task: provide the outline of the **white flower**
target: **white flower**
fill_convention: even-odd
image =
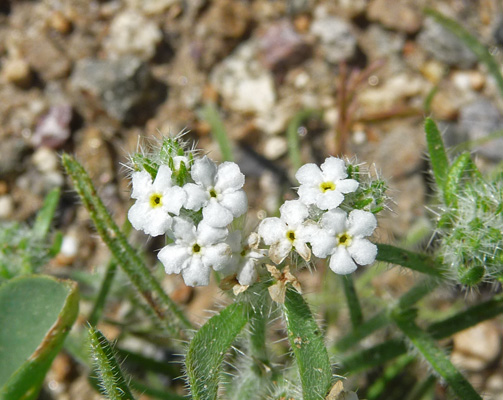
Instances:
[[[232,259],[228,269],[221,271],[227,274],[231,274],[235,273],[239,284],[244,286],[248,286],[254,283],[257,279],[256,265],[265,255],[265,250],[258,249],[260,241],[260,236],[254,232],[244,238],[241,231],[237,230],[230,233],[226,241],[230,246],[232,250]]]
[[[245,177],[240,171],[237,164],[230,162],[224,162],[217,167],[212,161],[205,156],[195,161],[191,170],[191,176],[195,183],[189,183],[184,186],[187,196],[187,201],[185,208],[196,211],[203,207],[203,217],[205,222],[214,227],[220,228],[226,226],[231,223],[233,219],[245,213],[248,205],[245,192],[241,189],[244,184]]]
[[[166,233],[171,225],[172,218],[170,214],[178,215],[181,208],[185,202],[187,197],[185,191],[181,188],[177,186],[172,186],[171,176],[173,171],[166,165],[161,165],[153,182],[149,173],[145,171],[137,171],[132,174],[132,198],[136,199],[135,203],[130,209],[128,213],[128,217],[133,227],[138,230],[142,230],[146,233],[152,236],[157,236]]]
[[[309,213],[306,205],[297,200],[291,200],[284,203],[280,208],[280,212],[281,218],[272,217],[264,219],[259,226],[258,231],[259,235],[263,238],[265,244],[270,245],[269,252],[269,257],[275,263],[279,265],[293,248],[304,260],[309,261],[311,252],[307,244],[313,231],[313,225],[307,218]]]
[[[344,194],[355,192],[359,184],[355,179],[346,179],[347,175],[345,162],[339,158],[329,157],[325,161],[321,166],[321,170],[317,165],[311,163],[302,166],[295,175],[300,184],[298,191],[299,197],[302,202],[307,205],[315,204],[322,210],[328,210],[338,207],[344,199]]]
[[[231,250],[228,244],[222,242],[227,236],[227,229],[220,229],[211,227],[203,222],[199,223],[197,229],[190,219],[179,217],[173,218],[172,233],[174,243],[166,246],[158,253],[158,258],[165,267],[166,273],[171,274],[177,274],[182,273],[183,278],[187,286],[203,286],[209,284],[211,268],[217,271],[226,268],[231,259]]]
[[[370,236],[373,232],[377,225],[376,218],[372,213],[360,210],[354,210],[350,212],[349,216],[343,211],[339,209],[335,209],[325,213],[322,217],[321,222],[322,229],[312,236],[311,243],[313,253],[318,257],[324,258],[330,255],[330,267],[336,274],[348,274],[356,270],[357,266],[356,264],[367,265],[375,261],[377,253],[377,246],[364,238]]]

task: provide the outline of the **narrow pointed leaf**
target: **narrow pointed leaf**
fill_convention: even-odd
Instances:
[[[125,380],[121,370],[114,356],[113,351],[108,341],[102,333],[92,327],[89,327],[89,340],[92,356],[100,383],[101,390],[109,400],[135,400]]]
[[[42,239],[46,236],[49,231],[52,222],[54,217],[55,212],[59,203],[60,195],[60,189],[55,187],[45,198],[42,207],[37,214],[34,225],[32,231],[34,235],[37,239]]]
[[[63,281],[45,276],[24,276],[7,281],[0,288],[0,400],[34,399],[37,395],[46,373],[62,345],[64,340],[75,320],[78,313],[78,292],[76,283],[69,281]]]
[[[290,345],[295,357],[299,370],[303,393],[303,400],[318,400],[324,398],[330,389],[332,381],[332,376],[331,367],[322,332],[318,326],[307,304],[299,293],[294,290],[287,290],[284,305],[284,312]]]
[[[191,340],[186,357],[186,372],[192,396],[194,400],[205,400],[216,399],[218,390],[221,368],[224,357],[231,345],[248,321],[248,317],[245,304],[241,303],[234,303],[227,307],[207,321],[197,332]]]
[[[425,128],[427,145],[434,176],[438,186],[443,192],[446,177],[449,166],[449,162],[445,150],[444,144],[441,135],[435,122],[430,118],[425,119]]]
[[[437,263],[430,257],[424,254],[415,253],[404,249],[385,244],[377,244],[378,250],[376,260],[390,263],[400,265],[407,268],[436,277],[442,278],[444,274],[444,268]]]
[[[229,138],[226,131],[224,124],[216,107],[213,103],[209,103],[204,106],[202,111],[202,115],[204,119],[210,125],[212,134],[214,138],[217,142],[219,146],[223,161],[234,161],[232,150],[232,146]]]
[[[435,342],[433,338],[416,324],[409,310],[403,311],[401,310],[391,314],[394,321],[399,328],[439,375],[447,382],[460,399],[467,400],[483,400],[480,396],[461,373],[456,369],[444,352]]]
[[[465,176],[471,176],[477,179],[482,179],[482,176],[473,161],[472,161],[470,153],[466,152],[457,157],[457,158],[452,164],[448,172],[444,188],[444,198],[447,205],[455,208],[457,204],[457,198],[458,194],[462,188],[462,178]]]
[[[84,169],[74,158],[67,154],[63,154],[62,159],[63,164],[92,220],[98,233],[110,250],[119,265],[124,271],[159,321],[166,330],[177,337],[183,337],[182,329],[191,327],[190,322],[170,297],[165,293],[160,284],[149,270],[137,253],[128,242],[126,238],[115,223],[99,197],[88,175]]]

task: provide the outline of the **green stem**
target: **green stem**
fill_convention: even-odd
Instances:
[[[224,161],[234,161],[231,144],[228,136],[223,122],[216,107],[213,103],[207,103],[202,110],[202,115],[204,120],[210,124],[212,135],[219,145],[220,150]]]
[[[292,166],[295,171],[299,169],[302,165],[300,150],[300,142],[299,137],[298,130],[302,123],[307,119],[313,116],[318,116],[322,113],[319,111],[311,109],[307,109],[297,113],[293,118],[288,125],[287,130],[287,137],[289,156]]]
[[[414,360],[414,356],[408,355],[407,354],[400,357],[396,360],[384,370],[382,374],[378,379],[374,381],[367,391],[366,398],[367,396],[367,400],[376,400],[380,398],[383,393],[386,389],[392,382],[404,369],[404,368]]]
[[[363,315],[361,307],[356,291],[353,280],[351,275],[344,275],[340,277],[342,282],[350,314],[353,330],[356,330],[362,323],[363,319]]]
[[[430,374],[427,379],[421,382],[419,382],[415,385],[407,396],[405,400],[422,400],[427,393],[432,390],[436,382],[436,377]]]
[[[191,328],[191,324],[175,303],[164,291],[137,253],[127,241],[126,237],[119,229],[103,204],[96,191],[89,176],[84,169],[74,158],[67,154],[63,154],[62,162],[92,220],[98,233],[110,250],[118,264],[122,268],[138,291],[155,314],[169,332],[179,338],[183,337],[182,330]],[[157,298],[152,297],[153,292]]]
[[[451,387],[454,392],[463,400],[482,400],[481,397],[459,371],[453,365],[445,354],[443,350],[439,348],[432,337],[420,328],[414,321],[415,313],[411,313],[410,310],[401,311],[392,313],[392,317],[394,321],[399,328],[416,348],[430,364],[433,368]]]

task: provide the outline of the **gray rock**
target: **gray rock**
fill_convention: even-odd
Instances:
[[[88,93],[97,98],[101,101],[103,107],[109,115],[121,121],[128,119],[128,114],[132,108],[140,104],[146,97],[151,81],[151,77],[147,65],[141,60],[135,57],[128,56],[115,60],[83,59],[76,63],[76,66],[71,78],[71,84],[73,89]]]
[[[430,54],[436,59],[449,65],[464,68],[468,68],[477,62],[477,58],[459,38],[436,22],[430,18],[427,18],[424,23],[424,26],[418,37],[418,43]]]
[[[478,141],[488,137],[492,133],[503,130],[503,116],[499,110],[489,101],[485,99],[479,99],[461,108],[459,118],[459,130],[467,136],[468,140]],[[494,139],[489,142],[476,147],[476,151],[487,158],[499,161],[503,160],[503,138]]]
[[[503,16],[501,16],[497,24],[494,29],[493,33],[493,37],[496,43],[500,45],[503,45]]]
[[[330,16],[322,16],[314,20],[311,26],[311,32],[320,39],[322,50],[327,61],[333,63],[337,63],[351,58],[355,53],[357,41],[355,36],[352,31],[351,26],[346,22],[338,17]]]

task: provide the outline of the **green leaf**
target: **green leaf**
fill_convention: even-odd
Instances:
[[[234,303],[224,309],[218,314],[214,316],[210,319],[199,329],[190,342],[185,362],[188,381],[193,399],[200,400],[216,399],[217,395],[220,376],[221,365],[226,353],[237,336],[248,322],[247,308],[244,303]]]
[[[231,144],[224,125],[222,120],[217,109],[213,103],[207,103],[203,108],[201,113],[204,120],[210,124],[211,130],[213,136],[216,140],[218,144],[224,161],[234,161]]]
[[[60,189],[55,187],[45,198],[42,207],[37,214],[34,225],[32,230],[34,237],[41,240],[45,238],[45,237],[49,231],[56,209],[59,203],[60,195]]]
[[[484,63],[496,82],[502,95],[503,95],[503,77],[500,71],[500,66],[494,57],[482,43],[473,35],[457,22],[430,8],[426,8],[425,13],[435,19],[435,21],[454,34],[476,55],[480,62]]]
[[[443,192],[446,177],[449,167],[449,163],[441,135],[434,121],[430,118],[426,118],[425,123],[425,128],[427,145],[434,176],[439,189]]]
[[[141,258],[128,242],[124,234],[120,231],[98,195],[88,175],[84,169],[74,158],[67,154],[63,154],[62,159],[63,164],[74,185],[96,228],[98,233],[110,250],[118,264],[122,268],[145,301],[162,326],[169,332],[179,338],[183,336],[182,329],[191,327],[190,322],[170,297],[165,293],[160,284],[149,270]]]
[[[442,349],[437,345],[432,337],[418,326],[414,320],[415,314],[410,312],[410,310],[394,310],[398,312],[391,313],[394,321],[399,328],[439,375],[447,382],[460,399],[467,400],[482,400],[481,397],[459,371],[453,365]]]
[[[61,347],[66,336],[78,315],[78,292],[76,282],[59,280],[46,276],[24,276],[8,281],[0,287],[0,400],[34,399],[37,395],[46,373]]]
[[[462,188],[461,182],[464,176],[471,176],[477,179],[482,179],[482,176],[478,170],[478,169],[472,160],[469,152],[465,152],[456,158],[452,164],[448,172],[444,188],[444,197],[446,205],[456,207],[457,205],[457,198]]]
[[[332,374],[331,367],[322,332],[318,326],[307,304],[299,293],[293,289],[289,289],[286,293],[284,307],[284,311],[290,345],[298,365],[303,392],[303,400],[318,400],[325,397],[330,389],[332,378]]]
[[[363,320],[363,315],[361,307],[351,275],[340,275],[340,278],[343,284],[344,291],[350,313],[351,322],[352,322],[353,329],[357,329],[361,324]]]
[[[93,358],[103,394],[110,400],[135,400],[125,380],[121,370],[114,356],[113,351],[106,337],[99,331],[90,326],[89,329],[89,338],[92,358]]]
[[[437,263],[430,257],[424,254],[415,253],[404,249],[385,244],[377,244],[378,250],[376,260],[399,265],[431,276],[440,278],[444,277],[445,268]]]

